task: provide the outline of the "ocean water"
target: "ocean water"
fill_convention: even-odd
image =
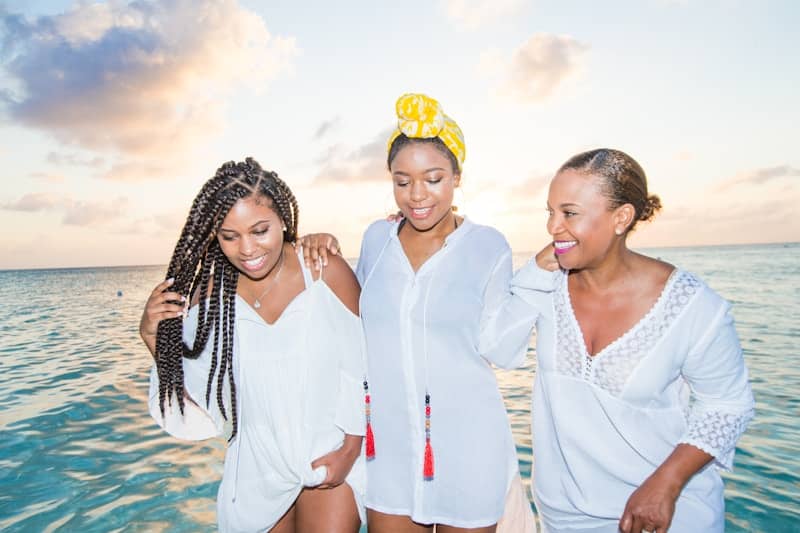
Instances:
[[[146,411],[147,377],[151,358],[138,337],[138,321],[145,298],[164,273],[164,267],[129,267],[121,268],[0,271],[0,531],[66,531],[97,532],[122,531],[215,531],[215,493],[221,473],[225,443],[221,440],[187,444],[172,439],[155,426]],[[739,444],[734,472],[726,475],[727,531],[800,531],[800,399],[800,368],[796,357],[800,334],[800,244],[654,249],[644,251],[696,273],[732,303],[756,398],[756,417]],[[528,482],[531,468],[530,390],[535,363],[532,352],[525,369],[498,372],[498,379],[507,403],[524,479]],[[528,258],[522,253],[514,258],[519,265]]]

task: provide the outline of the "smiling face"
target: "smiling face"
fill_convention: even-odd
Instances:
[[[223,252],[230,262],[244,275],[254,280],[262,279],[271,272],[278,262],[284,241],[283,222],[272,206],[272,200],[262,195],[253,195],[238,200],[226,215],[217,234],[218,241]]]
[[[614,244],[620,239],[624,239],[624,231],[630,221],[633,209],[629,203],[614,209],[610,209],[608,198],[602,193],[600,180],[595,176],[571,169],[567,169],[558,173],[551,182],[548,197],[548,213],[547,231],[552,235],[556,253],[560,266],[565,269],[575,270],[599,265],[608,255]]]
[[[393,159],[390,166],[396,203],[406,219],[413,228],[419,231],[429,231],[448,218],[451,213],[454,191],[460,180],[460,175],[454,172],[450,159],[429,143],[410,143],[402,148]]]

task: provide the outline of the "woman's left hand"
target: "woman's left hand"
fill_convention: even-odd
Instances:
[[[362,437],[358,436],[346,435],[345,440],[341,447],[313,461],[311,465],[312,470],[325,465],[327,472],[326,478],[315,488],[326,489],[333,488],[343,483],[346,477],[349,473],[355,461],[358,457],[361,451],[361,443]]]
[[[645,531],[660,533],[666,533],[674,515],[676,501],[680,491],[673,488],[674,484],[661,479],[654,475],[649,478],[638,488],[632,494],[628,500],[618,527],[622,533],[638,533]]]
[[[305,265],[309,268],[313,266],[316,270],[320,270],[320,263],[326,267],[328,263],[328,255],[342,255],[338,241],[335,236],[327,233],[317,233],[315,234],[308,234],[298,238],[298,242],[302,247]]]

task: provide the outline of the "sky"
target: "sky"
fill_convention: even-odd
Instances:
[[[537,251],[549,241],[545,228],[547,185],[557,168],[572,155],[595,147],[619,148],[634,157],[647,172],[650,191],[661,196],[664,210],[630,237],[633,248],[800,241],[800,103],[797,95],[800,84],[800,3],[792,0],[411,0],[401,2],[273,0],[0,1],[0,269],[163,264],[168,261],[194,196],[222,163],[251,156],[281,176],[295,192],[300,205],[300,233],[328,231],[339,237],[346,257],[357,256],[364,228],[395,209],[385,160],[386,140],[395,123],[394,104],[400,94],[419,91],[435,98],[464,131],[467,152],[461,187],[454,198],[461,214],[503,231],[515,252]]]

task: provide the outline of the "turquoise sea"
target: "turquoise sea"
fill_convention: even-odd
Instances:
[[[0,271],[0,530],[8,532],[215,531],[215,499],[225,445],[222,440],[185,444],[168,437],[150,421],[145,405],[150,356],[138,338],[138,321],[145,297],[164,274],[164,266],[108,268]],[[727,531],[787,532],[800,530],[800,367],[797,363],[800,323],[800,243],[771,245],[649,249],[643,251],[695,272],[732,303],[757,402],[756,417],[739,444],[734,472],[726,475]],[[531,462],[529,403],[535,362],[532,349],[527,368],[497,374],[508,406],[524,478],[529,481]],[[522,253],[515,257],[519,265],[528,258]]]

